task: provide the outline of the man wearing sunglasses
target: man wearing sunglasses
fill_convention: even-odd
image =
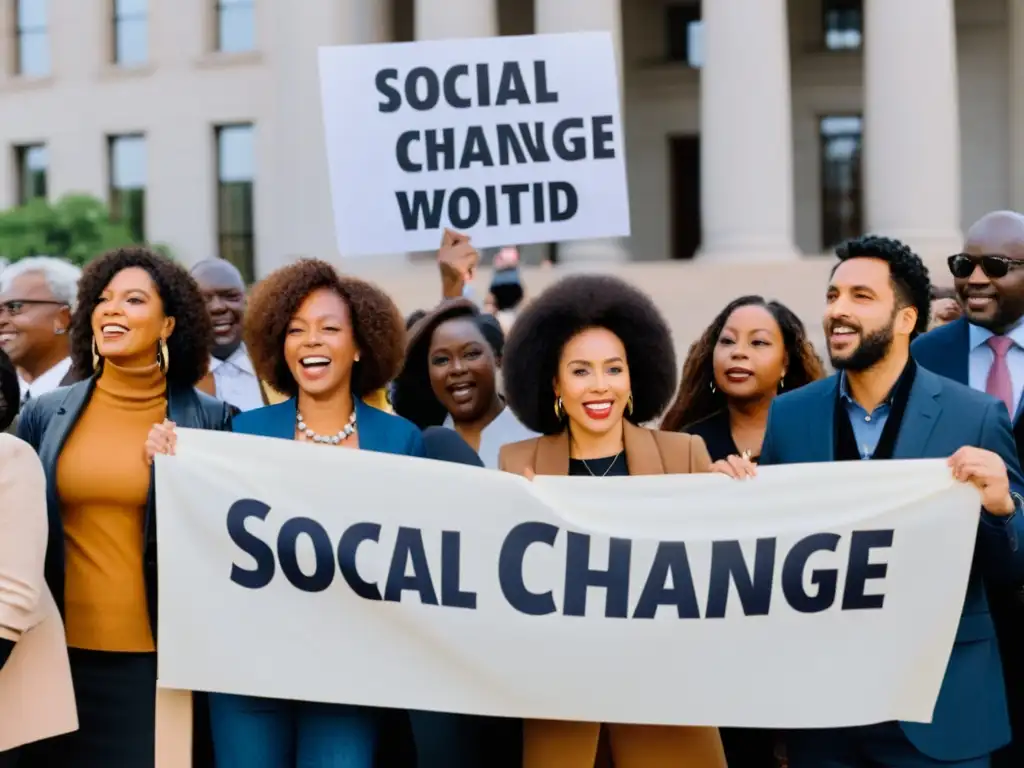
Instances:
[[[962,253],[951,255],[947,261],[964,314],[961,318],[921,336],[913,345],[912,352],[918,363],[934,372],[993,395],[1004,402],[1013,422],[1018,455],[1024,458],[1024,421],[1021,417],[1024,383],[1024,230],[1024,215],[1007,210],[986,214],[968,230]],[[1014,742],[993,757],[993,768],[1024,767],[1024,591],[1021,587],[1005,588],[989,585],[988,594],[1001,652]]]
[[[42,256],[22,259],[0,271],[0,346],[17,366],[22,401],[37,397],[60,386],[73,383],[67,331],[76,297],[80,270],[62,259]]]

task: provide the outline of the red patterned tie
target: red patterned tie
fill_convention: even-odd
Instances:
[[[987,378],[986,387],[987,393],[1003,401],[1012,420],[1014,415],[1013,408],[1013,387],[1009,369],[1006,358],[1008,351],[1013,345],[1013,340],[1004,336],[992,336],[986,342],[995,355]]]

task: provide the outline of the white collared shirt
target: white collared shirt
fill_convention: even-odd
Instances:
[[[985,392],[988,375],[994,359],[994,353],[986,342],[993,334],[990,330],[969,323],[969,384],[972,389]],[[1024,322],[1019,322],[1005,334],[1014,342],[1007,354],[1006,359],[1011,379],[1013,395],[1013,409],[1010,415],[1012,422],[1019,409],[1022,391],[1024,387]]]
[[[27,398],[37,398],[60,387],[63,380],[70,370],[71,366],[71,357],[66,357],[29,383],[23,380],[19,374],[18,379],[22,401],[25,402]]]
[[[486,468],[499,469],[499,454],[501,447],[507,444],[537,437],[538,433],[531,431],[520,422],[506,405],[496,418],[482,430],[478,455]],[[454,430],[454,423],[452,417],[448,415],[443,426]]]
[[[216,397],[236,407],[243,412],[263,407],[264,403],[260,383],[244,345],[240,345],[238,349],[224,361],[211,357],[210,370],[214,379]]]

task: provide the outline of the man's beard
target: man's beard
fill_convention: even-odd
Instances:
[[[859,345],[848,357],[837,359],[829,349],[830,361],[834,369],[858,372],[866,370],[878,363],[886,357],[892,346],[894,338],[894,324],[891,320],[888,325],[869,334],[861,336]]]

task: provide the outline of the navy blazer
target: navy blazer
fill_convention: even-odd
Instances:
[[[65,545],[59,495],[56,482],[57,465],[60,454],[71,432],[91,398],[96,379],[92,377],[69,386],[62,387],[28,402],[19,419],[18,436],[33,446],[40,458],[46,474],[49,533],[45,565],[46,581],[62,614],[64,609]],[[225,431],[229,429],[233,410],[230,405],[192,388],[168,389],[167,417],[181,427]],[[156,509],[151,470],[151,479],[144,524],[144,568],[148,611],[154,639],[156,635],[157,613],[157,548],[155,519]]]
[[[422,435],[419,429],[402,417],[384,412],[365,403],[359,398],[354,398],[359,445],[359,449],[379,452],[420,457],[425,456]],[[293,440],[295,436],[297,405],[294,397],[281,403],[248,411],[238,415],[232,420],[232,432]]]
[[[1017,508],[1009,518],[998,518],[982,510],[970,577],[958,629],[931,724],[901,723],[904,733],[919,751],[939,761],[959,761],[987,755],[1010,741],[1010,728],[1000,658],[985,586],[986,577],[994,583],[1017,583],[1024,579],[1024,508],[1024,484],[1006,408],[1001,401],[918,367],[894,449],[894,459],[946,458],[963,446],[975,446],[997,453],[1005,462]],[[839,378],[835,375],[775,398],[771,407],[760,461],[761,465],[832,461],[834,457],[834,414]]]

